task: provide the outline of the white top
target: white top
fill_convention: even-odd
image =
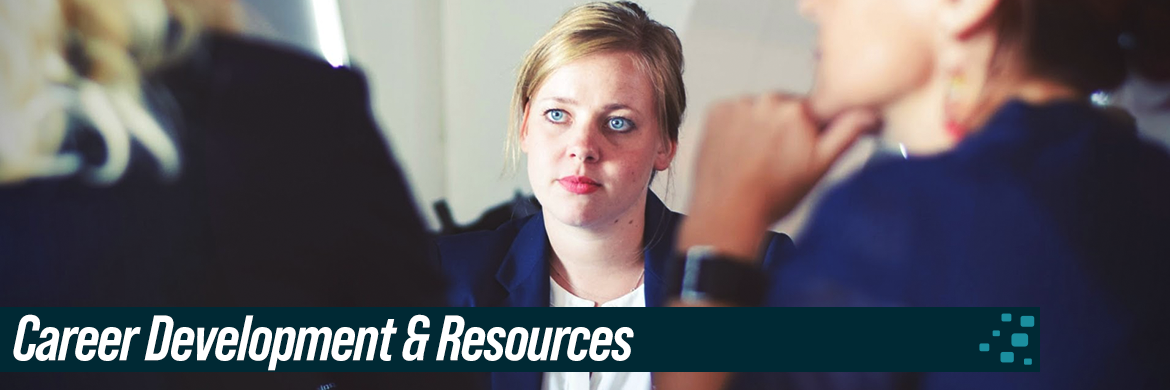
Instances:
[[[651,389],[651,377],[649,372],[545,372],[543,380],[542,390],[646,390]],[[550,277],[550,307],[595,307],[595,302],[575,296],[562,287]],[[629,293],[623,296],[602,304],[598,307],[646,307],[643,283]]]

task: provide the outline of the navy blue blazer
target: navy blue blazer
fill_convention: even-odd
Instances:
[[[512,221],[493,231],[474,232],[439,238],[436,243],[435,254],[449,282],[449,304],[459,307],[550,307],[550,292],[548,259],[550,250],[542,212],[528,217]],[[664,306],[667,271],[674,249],[674,240],[682,215],[671,211],[652,193],[648,193],[644,240],[648,244],[645,253],[644,291],[647,307]],[[501,372],[482,379],[494,389],[540,389],[542,377],[541,373]],[[784,261],[795,249],[792,240],[785,234],[770,233],[764,256],[765,266],[769,268]]]
[[[153,161],[137,146],[126,175],[113,186],[97,187],[69,178],[31,180],[25,183],[0,186],[0,306],[245,306],[431,306],[443,304],[442,276],[429,262],[427,233],[403,177],[369,114],[368,90],[361,74],[295,51],[237,37],[211,35],[192,56],[148,81],[165,87],[158,100],[175,109],[175,139],[183,157],[183,170],[176,182],[160,183]],[[460,374],[340,373],[261,373],[4,373],[4,388],[114,389],[135,388],[196,389],[316,388],[333,382],[339,388],[462,388]],[[66,142],[65,148],[88,153],[84,129],[78,127]]]
[[[1081,389],[1170,388],[1170,378],[1163,373],[1170,362],[1170,244],[1170,160],[1165,151],[1139,141],[1132,126],[1116,122],[1088,104],[1068,102],[1037,106],[1012,101],[1000,110],[981,131],[971,135],[950,152],[927,158],[895,159],[874,163],[827,196],[814,215],[795,255],[783,268],[769,295],[770,305],[787,306],[1040,307],[1038,320],[1048,325],[1037,339],[1039,356],[1017,356],[1014,365],[1029,357],[1044,369],[1035,373],[799,373],[771,375],[774,388],[803,389]]]

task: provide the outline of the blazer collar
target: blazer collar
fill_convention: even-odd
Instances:
[[[538,212],[523,224],[517,234],[496,275],[496,280],[509,292],[500,305],[507,307],[549,307],[550,287],[548,281],[549,270],[548,263],[549,245],[542,212]]]
[[[548,307],[550,293],[548,259],[550,250],[542,212],[537,214],[522,224],[496,275],[496,280],[509,292],[500,305],[515,307]],[[646,207],[643,241],[646,246],[644,253],[645,267],[644,288],[647,307],[662,306],[666,284],[667,268],[673,254],[674,233],[680,216],[670,211],[655,194],[649,191]]]
[[[644,252],[645,273],[644,280],[644,288],[647,307],[657,307],[662,306],[666,287],[667,270],[673,257],[674,238],[680,215],[669,210],[657,196],[650,191],[647,198],[643,241],[646,248]]]

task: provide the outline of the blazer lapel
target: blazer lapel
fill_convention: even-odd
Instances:
[[[659,307],[664,305],[667,272],[670,262],[673,261],[675,232],[679,218],[678,214],[672,212],[661,202],[655,194],[649,191],[646,206],[646,214],[644,235],[643,239],[647,248],[644,255],[645,273],[644,284],[645,299],[647,307]]]
[[[548,275],[548,242],[542,214],[538,213],[522,226],[504,259],[496,275],[496,279],[507,292],[499,306],[508,307],[550,307]]]
[[[542,214],[538,213],[522,227],[505,257],[496,275],[496,279],[507,292],[499,306],[508,307],[550,307],[550,288],[548,280],[548,242]],[[542,384],[542,372],[492,372],[491,377],[492,389],[539,389]]]

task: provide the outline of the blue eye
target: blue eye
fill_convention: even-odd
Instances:
[[[552,122],[556,123],[560,123],[564,122],[567,118],[567,114],[565,111],[558,109],[552,109],[545,112],[545,117]]]
[[[608,124],[609,128],[615,131],[627,131],[633,127],[633,123],[629,120],[625,118],[619,117],[614,117],[609,119]]]

